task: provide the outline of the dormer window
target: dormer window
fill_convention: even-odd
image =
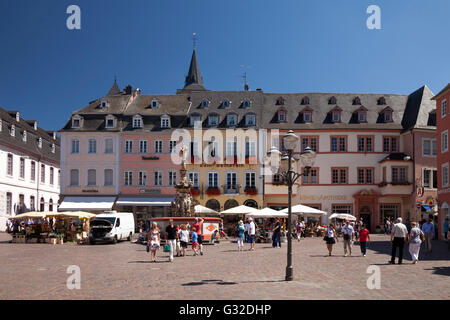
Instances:
[[[231,114],[227,115],[227,125],[230,126],[236,126],[237,124],[237,115],[235,114]]]
[[[255,126],[256,124],[256,115],[254,114],[247,114],[245,117],[245,122],[246,126]]]
[[[278,118],[278,122],[287,122],[287,114],[286,109],[282,108],[280,108],[277,113]]]
[[[311,123],[312,121],[312,112],[310,111],[304,111],[303,114],[303,119],[305,123]]]
[[[55,145],[56,144],[52,143],[51,148],[51,152],[54,153],[55,153]]]
[[[170,116],[166,115],[163,115],[161,118],[161,128],[170,128],[171,124],[170,123]]]
[[[72,128],[80,128],[81,126],[81,118],[78,116],[74,116],[72,119]],[[36,126],[37,128],[37,124],[35,121],[35,130],[37,129]]]
[[[133,118],[133,128],[142,128],[142,117],[139,115],[135,115]]]
[[[100,109],[107,108],[108,104],[107,102],[103,100],[103,102],[102,100],[99,107],[102,108]]]
[[[328,104],[332,105],[337,104],[337,99],[333,96],[329,98],[328,103]]]
[[[0,119],[0,133],[2,130],[3,122],[1,118]]]
[[[249,108],[251,104],[249,100],[244,100],[242,103],[242,107],[245,108]]]
[[[159,103],[158,100],[154,99],[151,101],[151,108],[157,108],[159,107]]]
[[[211,126],[217,126],[219,123],[219,116],[216,114],[212,114],[208,116],[208,125]]]
[[[195,124],[199,122],[201,123],[201,115],[195,114],[196,115],[191,115],[190,118],[190,126],[194,126]]]
[[[221,106],[222,108],[226,108],[230,107],[230,101],[226,99],[222,101]]]
[[[384,97],[380,97],[377,101],[377,105],[386,105],[386,101]]]
[[[336,107],[332,109],[331,114],[332,118],[332,122],[335,123],[341,122],[341,113],[342,109],[337,106]]]
[[[27,140],[27,132],[25,129],[22,134],[22,139],[25,143]]]
[[[209,101],[205,99],[203,100],[202,101],[200,107],[200,108],[205,109],[203,108],[208,108],[209,104]]]
[[[15,124],[11,125],[10,134],[11,136],[15,137],[15,125],[13,125]]]
[[[358,121],[359,123],[363,123],[367,122],[367,109],[363,106],[361,106],[357,111]]]
[[[359,97],[355,97],[353,100],[352,104],[355,105],[361,105],[361,101]]]
[[[301,105],[309,105],[310,103],[310,101],[308,97],[303,97],[301,101]]]
[[[42,148],[42,140],[41,136],[38,140],[38,147],[41,148]]]
[[[114,116],[109,115],[109,116],[106,117],[105,128],[114,128],[115,126],[115,120]]]
[[[276,105],[284,105],[285,103],[285,99],[283,97],[279,97],[276,101]]]
[[[392,116],[393,110],[389,107],[387,107],[382,111],[383,121],[385,123],[393,122],[393,118]]]

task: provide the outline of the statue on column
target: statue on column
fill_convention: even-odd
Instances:
[[[194,202],[191,193],[191,189],[193,185],[186,175],[186,169],[185,162],[187,155],[187,148],[184,144],[180,148],[180,156],[182,160],[180,172],[180,178],[179,182],[175,186],[176,191],[176,195],[174,201],[171,205],[172,216],[184,217],[193,216],[194,212]]]

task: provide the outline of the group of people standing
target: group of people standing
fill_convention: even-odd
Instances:
[[[177,225],[175,227],[173,219],[169,219],[169,224],[166,228],[164,236],[166,242],[167,250],[169,253],[169,260],[172,264],[174,261],[174,253],[176,250],[176,257],[185,257],[188,244],[191,239],[192,244],[193,255],[203,255],[203,246],[202,225],[204,220],[201,218],[195,218],[194,223],[191,227],[189,224]],[[161,246],[161,231],[156,222],[153,222],[151,227],[148,232],[147,252],[151,251],[152,262],[156,262],[156,254]]]
[[[256,225],[253,220],[251,217],[247,219],[247,223],[244,224],[242,220],[239,221],[236,230],[237,237],[238,251],[244,251],[244,241],[246,241],[250,244],[250,248],[249,251],[254,251],[255,249]]]
[[[338,232],[341,232],[343,236],[344,257],[352,255],[352,246],[354,241],[359,237],[359,242],[361,251],[361,255],[365,257],[367,253],[367,245],[370,240],[369,230],[366,227],[361,221],[355,224],[351,225],[349,220],[347,220],[344,225],[337,227],[332,223],[330,223],[326,230],[326,234],[324,238],[330,256],[332,256],[333,245],[338,241]]]

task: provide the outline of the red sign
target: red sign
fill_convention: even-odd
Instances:
[[[420,209],[421,207],[421,203],[417,203],[417,209]]]
[[[417,197],[422,197],[424,193],[424,187],[417,187],[416,191]]]

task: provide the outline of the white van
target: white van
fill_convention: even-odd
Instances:
[[[106,211],[103,213],[98,215],[90,220],[90,229],[89,240],[91,244],[95,244],[98,241],[109,241],[116,243],[120,240],[126,239],[130,241],[135,232],[135,225],[133,212],[126,212]]]

